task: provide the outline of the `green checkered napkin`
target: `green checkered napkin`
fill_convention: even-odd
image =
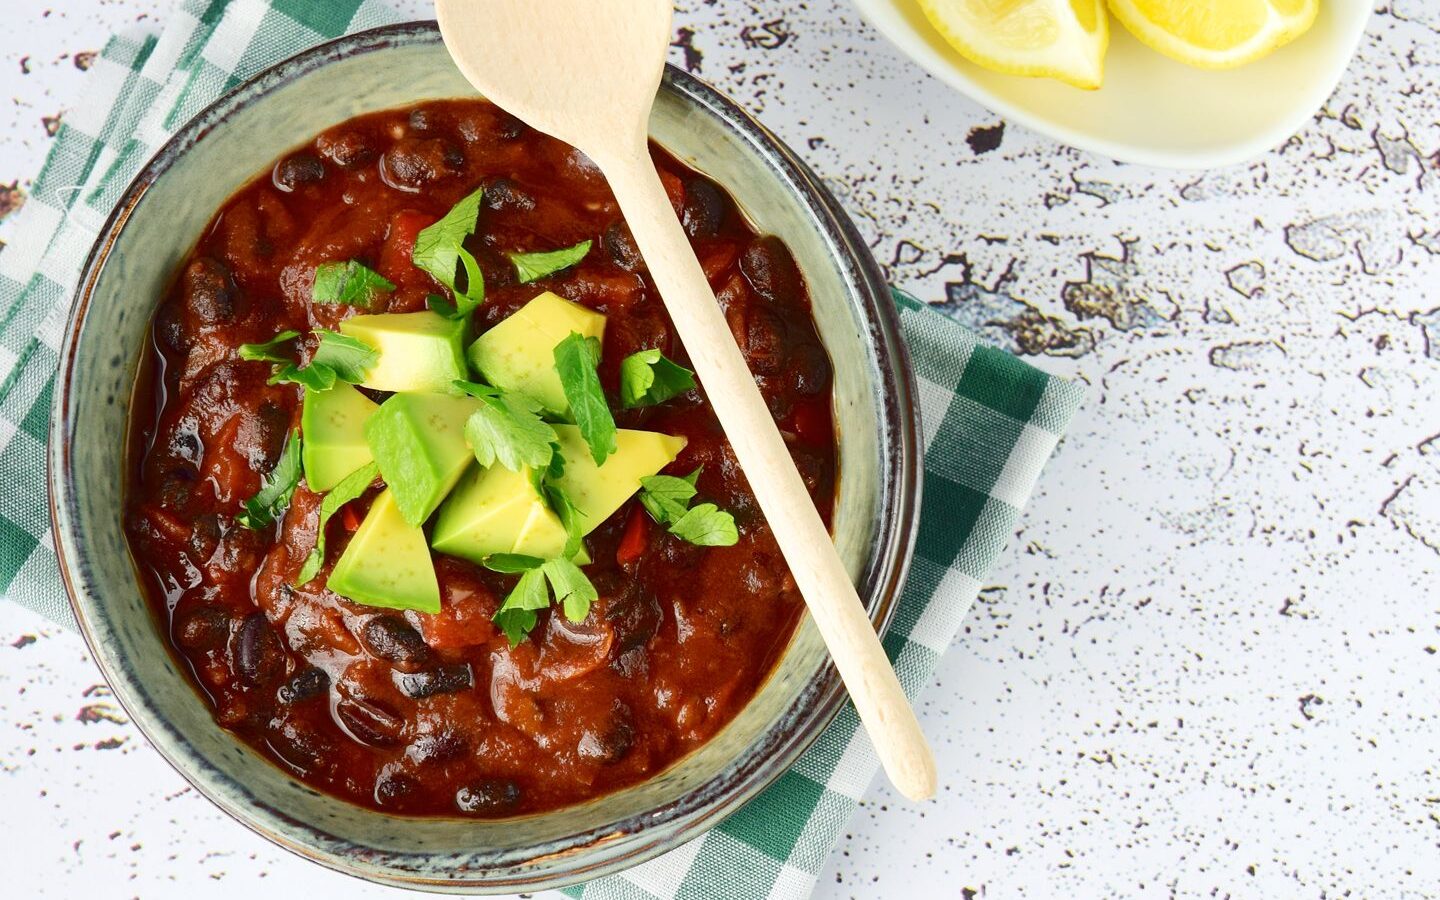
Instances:
[[[0,485],[0,594],[61,623],[72,623],[53,555],[45,503],[45,444],[59,347],[81,263],[108,213],[138,169],[170,135],[210,102],[259,70],[325,39],[396,20],[395,12],[373,0],[184,0],[160,33],[116,36],[93,66],[84,103],[69,115],[16,223],[14,241],[0,253]],[[913,697],[925,686],[1011,531],[1041,469],[1081,399],[1081,390],[981,343],[965,329],[906,296],[897,294],[902,325],[918,374],[926,451],[922,524],[910,579],[885,643],[905,690]],[[852,708],[847,705],[832,726],[778,783],[713,831],[645,865],[565,891],[572,898],[795,898],[808,896],[831,849],[878,767]]]

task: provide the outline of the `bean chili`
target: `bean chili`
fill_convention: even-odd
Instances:
[[[583,155],[480,101],[447,101],[353,118],[286,156],[223,205],[186,261],[156,315],[133,407],[126,527],[148,593],[219,723],[303,781],[361,805],[409,814],[504,816],[573,804],[646,779],[709,739],[754,696],[793,632],[804,605],[701,388],[654,406],[622,410],[617,399],[620,360],[652,347],[684,366],[688,361],[604,179]],[[586,538],[593,562],[584,568],[601,596],[582,623],[544,611],[532,634],[513,648],[490,619],[516,579],[435,553],[443,605],[439,614],[386,610],[351,602],[324,588],[325,578],[379,490],[373,487],[330,519],[321,576],[296,588],[296,576],[315,543],[320,496],[301,482],[282,517],[268,529],[245,529],[234,518],[273,468],[300,420],[301,390],[296,384],[267,384],[270,366],[238,358],[239,345],[266,341],[285,329],[332,328],[357,310],[310,299],[317,264],[357,259],[396,286],[365,312],[417,312],[441,287],[409,259],[416,235],[477,187],[485,188],[477,232],[465,243],[483,269],[487,298],[473,316],[480,334],[545,289],[607,316],[599,373],[618,425],[686,436],[688,445],[666,473],[683,475],[702,465],[699,493],[735,515],[740,541],[730,547],[698,547],[671,536],[632,499]],[[671,200],[822,516],[830,516],[836,480],[836,442],[830,404],[831,365],[816,332],[803,279],[781,241],[755,234],[723,189],[652,147]],[[521,285],[505,253],[563,248],[589,238],[595,245],[579,266]]]

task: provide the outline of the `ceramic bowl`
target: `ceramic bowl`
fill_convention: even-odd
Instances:
[[[219,727],[170,652],[138,584],[120,521],[128,405],[150,319],[175,268],[221,202],[272,161],[316,133],[355,115],[432,99],[473,94],[448,59],[432,22],[377,29],[319,46],[265,72],[212,105],[177,134],[141,172],[107,223],[86,264],[62,356],[50,442],[49,482],[57,550],[77,619],[114,693],[149,740],[198,790],[247,827],[321,864],[376,882],[458,892],[513,892],[569,885],[642,862],[703,833],[779,777],[835,716],[844,695],[813,623],[806,619],[758,696],[712,742],[643,784],[561,811],[499,821],[407,818],[369,811],[316,791],[276,768]],[[659,95],[651,125],[653,139],[727,188],[758,227],[785,240],[808,280],[821,337],[836,360],[835,407],[842,440],[834,538],[879,628],[894,610],[913,547],[921,460],[912,379],[886,282],[858,234],[817,180],[777,139],[724,97],[686,74],[670,70]]]
[[[951,47],[930,24],[916,0],[852,0],[864,17],[905,55],[949,85],[1006,118],[1065,143],[1127,162],[1183,169],[1211,168],[1245,162],[1279,145],[1304,126],[1333,91],[1356,48],[1372,8],[1371,0],[1321,0],[1318,18],[1306,34],[1263,59],[1232,70],[1206,71],[1170,60],[1140,43],[1112,16],[1103,87],[1096,91],[1083,91],[1049,79],[1019,77],[995,73],[972,64]]]

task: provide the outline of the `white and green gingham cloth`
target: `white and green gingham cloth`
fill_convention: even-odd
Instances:
[[[65,624],[72,622],[53,554],[45,497],[45,445],[59,348],[82,261],[112,207],[143,163],[194,114],[257,71],[330,37],[395,21],[395,12],[374,0],[183,0],[158,33],[118,36],[109,43],[89,74],[84,102],[65,121],[14,227],[14,240],[0,252],[0,499],[0,595]],[[1080,401],[1081,390],[980,342],[970,332],[908,297],[897,294],[903,331],[917,370],[926,449],[922,521],[913,568],[885,644],[908,694],[914,697],[926,685],[1011,532],[1047,459]],[[825,734],[775,785],[711,832],[651,862],[563,892],[582,898],[799,898],[808,896],[827,857],[877,770],[877,761],[848,704]]]

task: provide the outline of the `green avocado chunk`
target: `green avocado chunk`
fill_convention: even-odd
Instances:
[[[543,292],[482,335],[470,345],[466,354],[470,362],[490,384],[507,391],[516,391],[527,394],[554,414],[565,416],[569,408],[556,367],[553,348],[573,332],[602,340],[605,323],[605,316],[549,292]]]
[[[617,430],[616,441],[617,448],[602,465],[597,467],[577,426],[558,424],[553,426],[559,439],[560,450],[565,460],[564,472],[556,481],[556,486],[564,490],[582,515],[582,533],[587,534],[599,526],[641,487],[639,478],[656,474],[676,458],[687,443],[686,438],[654,432],[624,429]]]
[[[438,581],[423,530],[407,523],[395,502],[393,491],[387,489],[378,496],[329,576],[327,585],[330,590],[353,601],[373,606],[437,613],[441,610]]]
[[[328,492],[347,476],[374,459],[364,435],[364,424],[379,406],[349,384],[338,381],[332,389],[323,392],[305,388],[301,422],[303,438],[302,457],[306,481],[311,491]]]
[[[495,553],[518,553],[543,559],[557,557],[564,551],[567,535],[558,517],[536,492],[530,470],[514,472],[498,464],[488,467],[472,466],[441,506],[433,528],[431,544],[434,550],[478,563]]]
[[[360,315],[342,321],[338,327],[341,332],[364,342],[377,351],[379,360],[366,373],[361,385],[371,389],[394,392],[409,391],[454,392],[453,381],[467,379],[467,373],[462,345],[466,324],[464,319],[448,319],[431,310],[411,313]]]
[[[365,424],[364,431],[367,443],[405,521],[414,526],[422,525],[459,480],[474,456],[464,436],[465,422],[481,403],[473,398],[431,393],[396,393],[384,402]]]

